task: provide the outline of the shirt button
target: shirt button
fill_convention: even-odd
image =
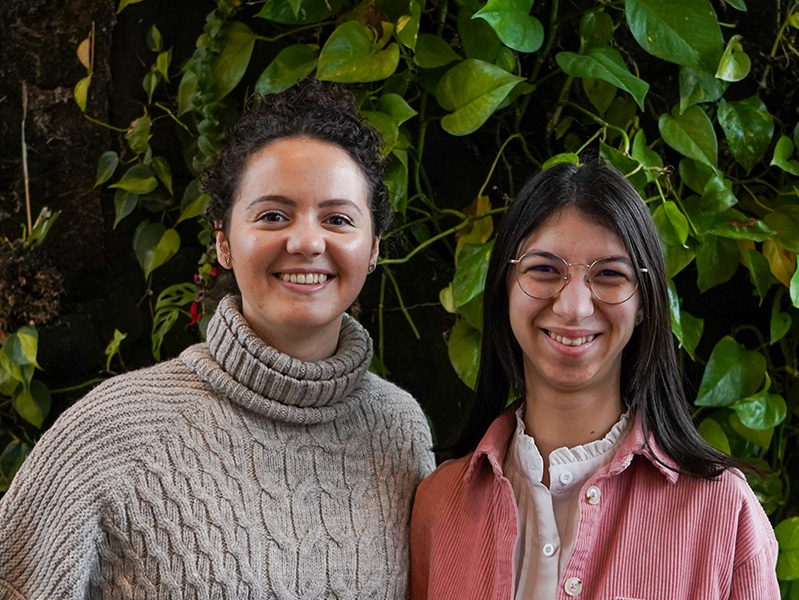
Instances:
[[[570,484],[573,480],[574,477],[571,471],[565,471],[560,474],[559,478],[561,483],[565,485],[566,485]]]
[[[583,585],[581,580],[576,577],[572,577],[567,579],[564,585],[565,592],[568,596],[575,597],[581,593]]]
[[[599,503],[601,498],[601,493],[600,489],[596,486],[592,486],[587,489],[586,494],[586,498],[589,504],[595,505]]]
[[[552,556],[555,552],[555,547],[552,543],[548,543],[543,546],[542,550],[544,555],[548,557]]]

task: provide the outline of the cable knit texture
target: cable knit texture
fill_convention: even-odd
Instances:
[[[416,402],[404,391],[367,372],[372,354],[370,337],[356,321],[345,315],[335,356],[313,364],[296,360],[266,345],[245,323],[237,297],[224,298],[209,325],[207,343],[189,347],[179,358],[105,382],[65,413],[35,447],[0,505],[0,599],[226,599],[405,598],[407,588],[409,515],[414,489],[433,468],[428,425]]]

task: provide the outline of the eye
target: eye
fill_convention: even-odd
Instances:
[[[338,227],[352,226],[354,224],[352,220],[348,216],[341,214],[335,214],[327,217],[327,222],[331,225]]]
[[[286,217],[281,212],[273,210],[269,210],[262,213],[258,215],[257,220],[262,221],[268,223],[278,223],[282,222],[287,221]]]

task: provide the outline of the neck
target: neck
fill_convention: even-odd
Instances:
[[[282,353],[304,362],[315,362],[327,359],[336,354],[341,326],[341,319],[320,331],[317,327],[308,331],[294,328],[290,331],[283,328],[270,327],[268,330],[257,323],[252,321],[244,314],[245,319],[256,334],[268,345]]]
[[[555,449],[563,447],[569,448],[589,443],[604,438],[619,419],[624,410],[618,385],[615,391],[603,390],[610,393],[597,393],[593,391],[565,392],[553,390],[528,389],[526,399],[524,421],[527,434],[533,437],[544,462],[544,484],[549,486],[549,456]]]

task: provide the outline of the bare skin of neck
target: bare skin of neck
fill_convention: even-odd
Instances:
[[[562,447],[569,448],[602,439],[618,421],[624,411],[618,381],[614,390],[584,390],[572,392],[528,386],[524,418],[526,433],[533,437],[544,462],[543,484],[549,488],[549,456],[555,450]]]

